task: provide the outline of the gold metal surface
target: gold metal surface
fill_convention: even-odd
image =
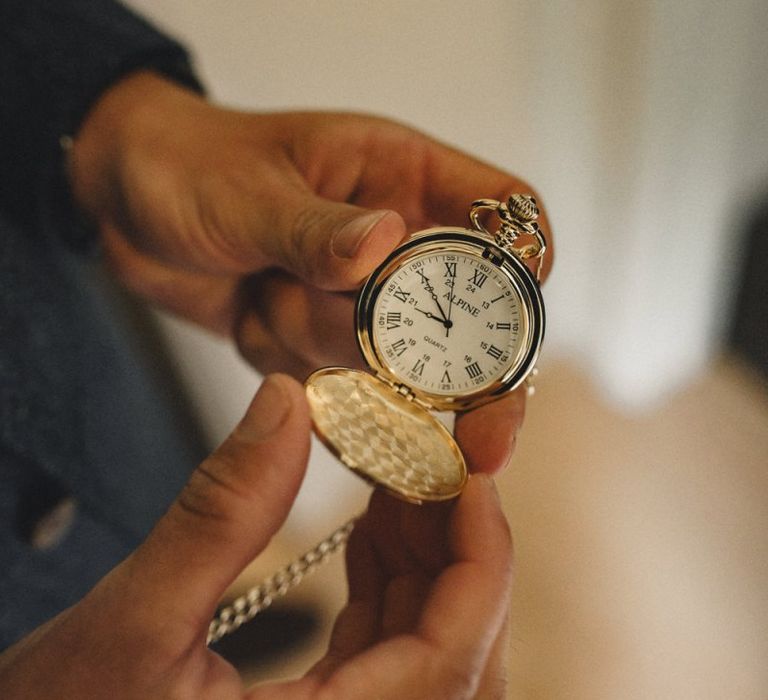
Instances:
[[[358,296],[356,308],[356,327],[360,349],[376,376],[361,371],[337,367],[318,370],[306,380],[305,386],[316,434],[341,462],[366,480],[401,499],[415,504],[456,498],[467,482],[467,468],[463,455],[449,431],[428,410],[466,410],[493,400],[525,382],[529,395],[533,392],[532,380],[544,332],[544,307],[538,284],[547,243],[536,221],[539,211],[533,196],[513,194],[506,203],[488,199],[474,201],[469,214],[473,229],[438,227],[415,233],[387,257],[365,283]],[[459,252],[496,266],[517,295],[524,341],[510,362],[494,369],[495,380],[479,389],[443,395],[429,393],[400,378],[393,367],[389,366],[377,345],[373,328],[374,307],[383,285],[395,271],[415,258],[432,252]],[[211,643],[232,632],[287,593],[329,555],[344,546],[354,525],[349,521],[296,560],[225,607],[211,623],[207,641]],[[491,234],[480,221],[480,211],[493,210],[502,222],[499,230]],[[533,257],[540,260],[535,277],[523,261]],[[532,236],[536,242],[523,246],[515,245],[519,235]],[[445,327],[450,329],[450,308]]]
[[[506,203],[491,199],[480,199],[473,202],[470,210],[469,217],[474,229],[480,232],[493,237],[500,246],[523,260],[537,258],[536,280],[540,283],[544,256],[547,250],[547,242],[542,230],[536,221],[539,215],[539,210],[535,198],[530,195],[512,194]],[[502,226],[492,234],[483,224],[480,218],[481,211],[494,211],[498,216]],[[515,246],[517,239],[520,235],[533,237],[534,243],[521,246]]]
[[[368,279],[358,298],[356,313],[356,327],[358,343],[367,363],[376,373],[396,387],[403,381],[393,370],[375,340],[373,329],[376,298],[389,277],[412,257],[433,252],[458,252],[482,258],[490,254],[504,259],[498,263],[498,270],[505,275],[521,301],[522,322],[526,337],[519,354],[510,361],[508,369],[492,383],[480,390],[449,395],[432,394],[411,385],[410,390],[418,402],[435,410],[444,411],[468,410],[497,399],[502,395],[520,385],[537,361],[544,334],[544,308],[538,284],[521,259],[508,251],[500,251],[490,234],[458,228],[437,227],[413,234],[409,240],[394,251]]]
[[[365,372],[343,368],[326,368],[314,372],[305,383],[316,434],[344,464],[365,479],[384,488],[397,497],[415,503],[447,500],[458,496],[466,483],[467,469],[463,456],[448,430],[430,414],[376,378]]]

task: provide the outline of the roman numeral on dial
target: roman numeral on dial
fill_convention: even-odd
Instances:
[[[387,330],[392,330],[398,328],[401,324],[401,312],[388,312],[386,315]]]
[[[405,292],[402,288],[398,286],[396,291],[394,293],[394,297],[401,301],[405,304],[410,296],[410,292]]]
[[[446,269],[444,276],[454,278],[456,277],[457,263],[455,262],[444,262]]]
[[[424,360],[418,359],[415,364],[411,371],[416,374],[422,376],[425,365]]]
[[[479,270],[474,270],[473,275],[469,280],[469,282],[481,289],[483,285],[489,276]]]
[[[495,346],[491,345],[487,350],[487,354],[494,358],[494,359],[499,360],[501,356],[503,351]]]
[[[475,362],[465,367],[465,368],[470,378],[474,379],[482,374],[482,370],[477,362]]]
[[[392,348],[398,356],[402,355],[407,349],[406,343],[404,339],[399,339],[392,344]]]

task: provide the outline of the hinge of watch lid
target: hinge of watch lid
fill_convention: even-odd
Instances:
[[[398,393],[402,396],[410,401],[414,400],[414,394],[412,389],[408,386],[404,384],[400,383],[401,384],[393,384],[393,386]]]
[[[381,374],[377,373],[376,377],[387,385],[405,399],[427,410],[432,410],[433,407],[427,402],[417,397],[412,388],[404,383],[399,383]]]
[[[409,401],[428,411],[434,408],[428,402],[418,397],[410,387],[402,383],[393,385],[398,393]]]

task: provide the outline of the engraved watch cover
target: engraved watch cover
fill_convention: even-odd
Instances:
[[[315,372],[306,380],[306,390],[316,433],[331,451],[349,468],[368,481],[383,487],[395,496],[413,503],[448,500],[459,495],[467,481],[467,469],[464,458],[449,431],[427,411],[405,398],[383,382],[366,372],[344,368],[325,368]]]

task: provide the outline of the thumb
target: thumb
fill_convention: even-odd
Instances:
[[[333,291],[354,289],[386,256],[406,235],[405,221],[393,210],[371,210],[344,203],[335,202],[302,190],[291,190],[269,205],[272,222],[262,231],[266,231],[259,248],[277,265],[316,287]]]
[[[272,375],[265,380],[243,419],[226,441],[196,469],[177,500],[156,526],[146,541],[121,567],[122,596],[138,601],[144,619],[159,619],[178,636],[182,633],[172,622],[181,620],[194,635],[204,634],[220,597],[230,583],[255,556],[262,551],[286,518],[302,480],[308,458],[310,425],[303,389],[297,382],[284,375]]]

